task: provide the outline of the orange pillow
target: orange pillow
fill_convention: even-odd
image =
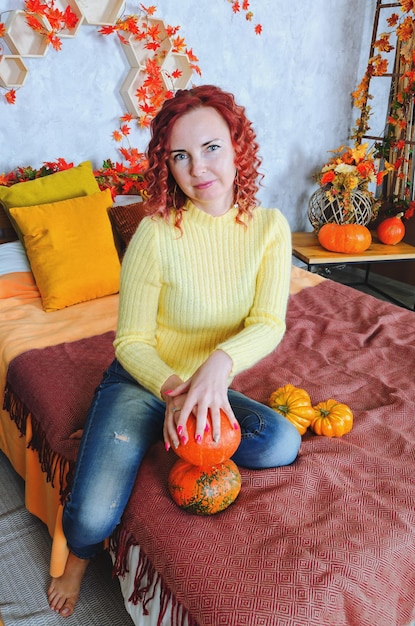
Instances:
[[[112,233],[108,210],[112,203],[111,191],[107,190],[93,194],[51,203],[25,207],[14,207],[9,210],[23,235],[23,241],[33,274],[42,298],[44,310],[48,312],[118,292],[119,288],[120,264]]]

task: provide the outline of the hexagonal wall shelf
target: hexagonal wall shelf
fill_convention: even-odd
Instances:
[[[162,65],[162,76],[167,90],[185,89],[188,85],[193,73],[188,57],[185,53],[170,53],[166,58]],[[175,70],[180,70],[180,76],[174,77]]]
[[[129,112],[139,118],[141,114],[136,92],[147,77],[145,66],[148,59],[153,58],[160,67],[163,82],[166,92],[187,87],[192,75],[192,70],[187,54],[173,52],[173,43],[168,34],[163,20],[154,18],[142,18],[139,24],[141,30],[149,29],[148,39],[141,40],[132,35],[128,37],[127,43],[122,46],[131,67],[121,87],[120,91]],[[11,11],[5,25],[4,42],[12,54],[0,56],[0,85],[6,88],[22,86],[26,78],[28,71],[21,57],[40,57],[45,55],[48,49],[47,38],[30,28],[26,21],[26,12],[21,10]],[[60,32],[60,37],[74,37],[83,23],[101,26],[114,24],[125,4],[125,0],[55,0],[56,7],[63,11],[68,5],[78,18],[78,24],[72,29],[68,29]],[[146,48],[146,41],[151,42],[155,40],[161,43],[156,51]],[[43,20],[46,30],[52,30],[46,18],[38,18]],[[173,76],[176,70],[180,71],[180,76]]]
[[[66,38],[71,37],[75,37],[78,31],[84,20],[84,16],[75,1],[76,0],[54,0],[54,7],[62,12],[65,11],[66,7],[69,6],[72,12],[77,16],[78,20],[77,24],[74,28],[66,29],[62,29],[59,33],[59,37]]]
[[[71,0],[78,8],[87,23],[91,25],[110,25],[115,23],[119,15],[125,4],[125,0]]]
[[[0,57],[0,85],[5,88],[12,88],[21,87],[25,82],[28,70],[20,56],[14,55],[5,55]]]
[[[26,12],[17,10],[10,13],[5,23],[5,30],[4,39],[7,45],[13,54],[25,57],[41,57],[45,55],[48,49],[48,43],[46,37],[39,33],[34,31],[26,22]],[[52,30],[49,24],[45,18],[38,18],[43,20],[46,29]]]

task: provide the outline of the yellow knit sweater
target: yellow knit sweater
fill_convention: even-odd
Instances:
[[[248,368],[275,348],[285,332],[285,317],[288,298],[291,266],[291,237],[287,221],[277,209],[257,208],[246,227],[235,222],[236,209],[232,208],[223,216],[213,217],[188,202],[183,216],[181,237],[176,228],[159,218],[144,218],[130,243],[124,258],[121,275],[119,320],[115,342],[116,357],[126,370],[140,383],[160,398],[160,386],[174,373],[187,380],[215,349],[222,349],[231,357],[233,364],[231,377]]]

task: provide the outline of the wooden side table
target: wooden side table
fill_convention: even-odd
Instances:
[[[368,281],[371,264],[379,262],[389,262],[398,261],[415,260],[415,247],[405,242],[401,242],[395,245],[387,245],[378,243],[374,235],[372,243],[368,250],[362,253],[350,254],[331,252],[326,250],[320,245],[316,234],[312,232],[294,232],[292,235],[292,247],[293,256],[305,263],[309,272],[313,266],[321,266],[357,264],[364,264],[366,269],[364,284],[368,285],[373,290],[386,296],[392,301],[401,306],[408,307],[390,296],[375,286],[371,285]]]

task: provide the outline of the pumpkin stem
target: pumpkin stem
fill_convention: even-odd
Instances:
[[[289,410],[289,409],[288,405],[277,405],[275,408],[277,411],[281,413],[285,416],[288,414]]]

